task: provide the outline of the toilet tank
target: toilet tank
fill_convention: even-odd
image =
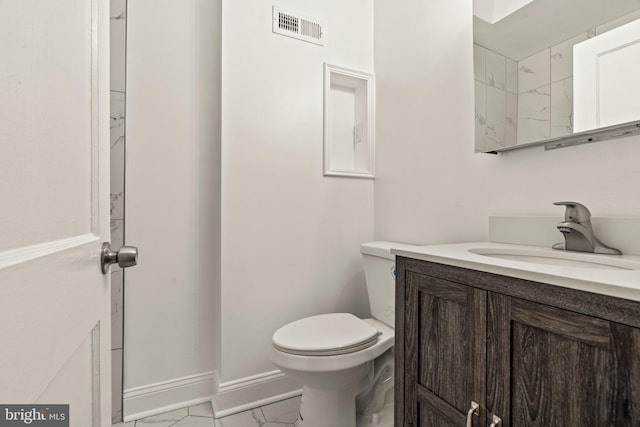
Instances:
[[[365,243],[361,245],[361,253],[363,257],[365,276],[371,312],[374,318],[392,327],[395,327],[395,255],[390,254],[391,248],[407,247],[411,245],[384,241],[373,242]]]

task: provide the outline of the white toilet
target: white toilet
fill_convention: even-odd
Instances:
[[[394,342],[395,298],[395,256],[390,253],[390,248],[408,246],[390,242],[372,242],[361,245],[372,319],[360,319],[349,313],[333,313],[314,316],[295,321],[284,326],[273,334],[271,359],[275,365],[292,378],[303,383],[303,394],[298,427],[354,427],[356,423],[356,395],[366,389],[372,381],[374,360],[392,347]],[[389,380],[388,388],[392,386],[393,381]]]

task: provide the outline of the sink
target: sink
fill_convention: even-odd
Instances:
[[[552,249],[550,246],[535,246],[485,241],[424,246],[400,247],[390,252],[397,256],[470,270],[483,272],[530,281],[574,289],[636,301],[640,301],[640,254],[610,255]]]
[[[479,255],[498,259],[565,267],[597,269],[622,270],[640,270],[640,263],[621,259],[617,256],[611,255],[599,255],[588,253],[562,251],[544,248],[536,249],[492,248],[472,248],[469,252]]]

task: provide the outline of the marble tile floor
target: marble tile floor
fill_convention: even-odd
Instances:
[[[250,410],[217,419],[214,419],[212,407],[209,402],[187,408],[180,409],[130,422],[114,424],[111,427],[295,427],[300,405],[301,397],[299,396]]]

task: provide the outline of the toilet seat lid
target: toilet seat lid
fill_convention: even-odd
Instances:
[[[366,322],[349,313],[331,313],[304,318],[285,325],[274,333],[272,341],[275,348],[283,352],[300,355],[327,356],[351,353],[371,346],[376,343],[379,334],[378,330]]]

